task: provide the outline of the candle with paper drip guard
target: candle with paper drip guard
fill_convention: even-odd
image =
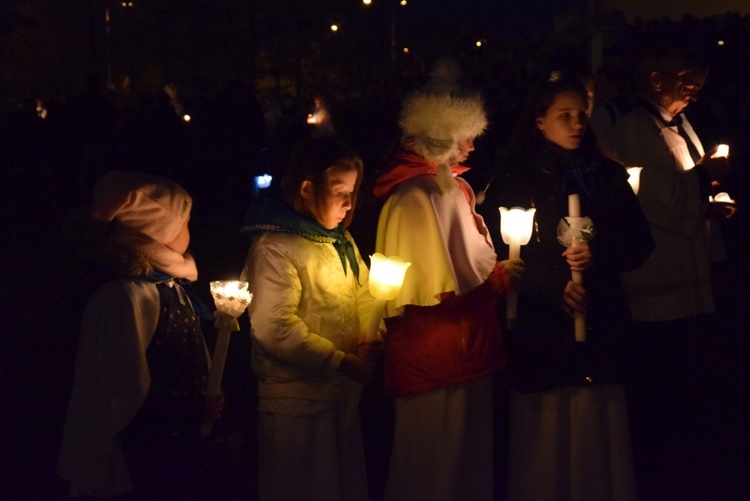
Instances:
[[[580,198],[578,194],[571,194],[568,198],[568,208],[569,216],[562,218],[558,226],[558,241],[566,247],[570,247],[574,245],[587,243],[594,237],[594,228],[593,223],[589,217],[581,217],[580,204]],[[584,314],[576,312],[574,317],[575,335],[576,342],[584,342],[586,339],[586,323]],[[583,283],[583,272],[571,270],[571,278],[574,283]]]
[[[625,170],[627,170],[629,176],[628,181],[634,192],[637,196],[639,190],[640,176],[643,167],[629,167]]]
[[[406,271],[411,264],[396,256],[387,257],[380,253],[371,254],[371,267],[369,275],[369,292],[375,298],[373,315],[365,332],[368,340],[376,339],[380,322],[384,314],[385,302],[396,298],[402,287]]]
[[[212,281],[209,286],[217,309],[214,313],[215,321],[214,325],[218,330],[206,391],[210,395],[216,394],[220,391],[230,338],[230,332],[239,331],[239,324],[237,319],[248,307],[252,299],[252,295],[247,289],[249,283],[238,281]],[[206,436],[211,432],[211,423],[204,423],[201,428],[201,435]]]
[[[509,259],[516,259],[520,258],[520,247],[528,243],[531,237],[533,229],[533,221],[536,208],[525,209],[518,207],[514,207],[510,209],[503,207],[499,207],[500,217],[500,229],[503,241],[509,246]],[[508,328],[514,328],[517,314],[517,292],[511,289],[506,296],[506,324]]]

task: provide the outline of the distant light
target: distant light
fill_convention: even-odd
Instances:
[[[401,0],[400,3],[401,6],[403,6],[407,5],[407,0]]]
[[[724,40],[718,40],[717,44],[720,46],[726,45],[725,44]]]
[[[408,47],[404,47],[403,50],[404,53],[409,53],[409,49]]]
[[[366,5],[370,5],[372,2],[372,0],[363,0],[363,4]]]
[[[477,47],[481,47],[483,45],[481,40],[477,40],[479,41],[476,41],[476,45]]]
[[[272,176],[268,174],[262,174],[264,175],[255,176],[254,179],[255,187],[258,189],[264,189],[270,187],[272,180]]]
[[[339,28],[338,27],[336,24],[332,24],[330,27],[331,31],[335,31],[334,32],[338,31]]]
[[[186,122],[190,122],[191,118],[192,117],[188,114],[186,114],[183,116],[183,120]]]
[[[36,108],[37,116],[38,116],[43,119],[46,119],[48,111],[47,110],[44,106],[43,101],[38,99],[36,103]]]

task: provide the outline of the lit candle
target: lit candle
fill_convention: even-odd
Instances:
[[[713,196],[709,196],[709,203],[721,206],[723,209],[723,217],[727,219],[732,218],[736,211],[736,202],[731,198],[727,192],[721,192]]]
[[[636,195],[638,194],[639,188],[640,175],[643,167],[630,167],[626,169],[629,175],[628,181]]]
[[[727,158],[729,154],[729,146],[726,144],[719,144],[716,151],[712,156],[712,158],[716,158],[721,157]]]
[[[395,299],[402,287],[406,271],[411,264],[410,262],[403,261],[400,257],[396,256],[387,257],[380,253],[376,253],[370,256],[371,260],[371,267],[369,277],[369,289],[370,293],[375,299],[374,309],[369,326],[365,331],[368,339],[372,340],[377,338],[378,329],[384,313],[385,301]]]
[[[533,229],[533,221],[536,208],[525,209],[517,207],[509,209],[503,207],[499,207],[500,217],[500,228],[502,239],[509,247],[509,259],[516,259],[520,258],[520,247],[528,243],[531,237]],[[515,328],[517,309],[517,292],[511,289],[506,296],[506,323],[509,328]]]
[[[218,330],[216,343],[213,354],[206,391],[207,394],[212,395],[219,393],[230,339],[230,332],[239,330],[237,319],[248,307],[252,299],[252,294],[247,290],[248,282],[232,281],[211,281],[210,288],[217,310],[213,313],[216,319],[215,326]],[[210,434],[211,424],[203,423],[201,430],[203,436]]]
[[[719,192],[715,197],[709,196],[709,201],[712,202],[735,203],[735,201],[729,196],[727,192]]]

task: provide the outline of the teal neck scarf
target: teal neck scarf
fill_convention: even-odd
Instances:
[[[252,207],[248,212],[240,232],[244,236],[251,237],[258,232],[266,231],[290,233],[298,235],[315,242],[332,244],[340,257],[344,272],[347,273],[347,261],[359,284],[359,267],[352,242],[346,236],[343,226],[339,225],[336,229],[330,230],[324,227],[317,222],[297,213],[287,204],[273,198],[266,197]]]

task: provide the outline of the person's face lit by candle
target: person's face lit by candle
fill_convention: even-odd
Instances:
[[[693,81],[691,64],[685,58],[675,55],[664,62],[662,68],[651,73],[649,77],[650,88],[647,90],[646,97],[657,103],[674,116],[681,112],[696,96],[696,81]]]
[[[459,141],[457,147],[458,145],[458,151],[456,155],[452,160],[455,164],[461,163],[467,160],[471,152],[475,150],[474,143],[474,137],[470,137]]]
[[[301,196],[307,209],[321,225],[328,229],[335,229],[345,218],[348,212],[353,206],[352,202],[358,174],[356,170],[350,169],[345,170],[333,168],[326,173],[325,180],[326,186],[323,194],[318,200],[312,186],[312,181],[304,181],[301,188]]]
[[[189,215],[185,221],[180,231],[173,241],[167,244],[167,247],[181,254],[185,254],[189,246],[190,241],[189,220]]]
[[[587,126],[587,114],[588,104],[580,95],[571,91],[563,91],[556,96],[552,104],[543,116],[537,117],[536,125],[546,139],[567,150],[573,150],[579,148]]]

